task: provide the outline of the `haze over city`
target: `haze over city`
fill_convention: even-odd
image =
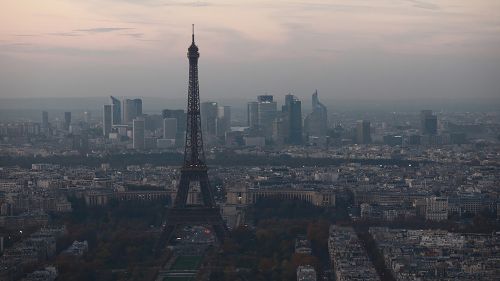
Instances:
[[[185,43],[190,37],[191,23],[195,24],[198,44],[201,48],[200,85],[204,99],[229,98],[238,99],[265,93],[284,95],[290,92],[301,98],[306,98],[317,88],[325,99],[415,100],[432,98],[449,99],[472,98],[476,100],[497,100],[500,95],[500,36],[500,2],[488,0],[468,1],[405,1],[401,0],[349,1],[175,1],[150,0],[60,1],[56,0],[38,1],[21,0],[3,2],[0,17],[0,98],[39,97],[102,97],[110,95],[181,98],[185,97],[187,68],[185,54]]]

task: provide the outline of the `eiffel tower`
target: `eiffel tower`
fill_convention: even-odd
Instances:
[[[178,227],[185,225],[208,225],[212,226],[218,240],[222,242],[227,232],[227,228],[222,218],[219,207],[216,205],[209,181],[203,147],[203,143],[201,127],[200,106],[198,75],[198,64],[199,52],[194,40],[194,26],[193,24],[192,43],[188,50],[187,56],[189,60],[189,78],[188,95],[187,120],[184,159],[184,163],[181,169],[181,177],[176,197],[172,208],[167,210],[167,218],[157,249],[160,250],[171,240]],[[191,182],[198,182],[201,190],[202,201],[203,205],[187,205],[188,194]]]

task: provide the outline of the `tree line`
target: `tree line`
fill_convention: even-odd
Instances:
[[[19,166],[25,168],[31,168],[31,164],[42,163],[57,164],[63,166],[81,166],[98,167],[103,163],[108,163],[114,168],[123,168],[129,165],[139,165],[150,164],[154,166],[178,166],[182,165],[184,158],[183,153],[167,152],[160,153],[139,153],[111,154],[95,156],[84,156],[76,155],[60,156],[62,155],[44,157],[26,156],[19,157],[7,156],[0,156],[0,166]],[[215,154],[215,158],[206,160],[209,166],[285,166],[292,167],[313,166],[317,167],[336,166],[347,163],[357,163],[365,165],[378,165],[415,166],[428,164],[431,161],[417,161],[401,159],[357,159],[309,158],[297,158],[286,155],[273,156],[247,155],[243,155],[229,152]]]

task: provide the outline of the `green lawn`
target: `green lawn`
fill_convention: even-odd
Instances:
[[[199,268],[202,258],[203,257],[197,256],[181,256],[176,259],[176,260],[170,269],[171,270],[195,270]]]

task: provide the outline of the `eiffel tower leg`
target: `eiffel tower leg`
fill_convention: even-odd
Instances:
[[[223,224],[218,224],[212,225],[213,228],[217,238],[219,241],[219,243],[222,243],[224,241],[226,234],[227,231],[223,223],[224,222],[220,222]]]
[[[200,186],[201,191],[204,205],[211,208],[216,207],[216,205],[208,177],[208,175],[205,171],[205,173],[201,174],[199,178]],[[212,223],[211,225],[219,242],[223,242],[225,236],[227,231],[225,224],[219,212],[217,215],[217,221]]]
[[[189,177],[186,173],[182,172],[181,173],[181,177],[177,194],[175,199],[174,206],[177,207],[182,207],[186,206],[189,191],[189,187],[190,181]]]
[[[166,225],[162,230],[162,232],[158,241],[155,246],[154,250],[156,254],[156,256],[159,256],[163,251],[168,242],[171,240],[173,235],[174,235],[177,228],[175,225]]]
[[[213,207],[215,206],[215,202],[209,182],[208,175],[205,173],[200,176],[199,182],[202,195],[203,202],[206,207]]]
[[[173,236],[174,236],[177,229],[177,226],[175,225],[167,225],[165,231],[165,241],[169,242],[170,241],[172,240]]]

